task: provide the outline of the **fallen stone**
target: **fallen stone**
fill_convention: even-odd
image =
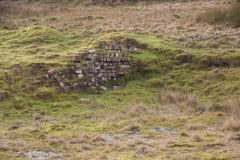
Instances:
[[[91,101],[89,99],[85,99],[83,98],[79,100],[82,102],[89,103]]]
[[[122,86],[113,86],[114,91],[115,90],[122,89],[124,87]]]
[[[57,71],[55,69],[52,69],[48,70],[48,75],[52,75]]]
[[[78,74],[78,78],[83,78],[83,74]]]
[[[88,50],[89,53],[95,53],[97,51],[93,50]]]
[[[102,134],[101,136],[104,138],[106,143],[114,143],[118,142],[117,143],[121,141],[132,140],[136,140],[147,143],[154,143],[159,141],[155,139],[142,137],[141,135],[135,134],[129,134],[131,135],[125,134]]]
[[[100,88],[105,91],[109,90],[105,87],[103,86],[102,86]]]
[[[63,82],[59,82],[59,84],[60,88],[64,88],[65,87]]]
[[[76,70],[76,73],[81,74],[82,72],[82,70]]]
[[[121,76],[122,76],[128,73],[129,72],[118,72],[118,75]]]

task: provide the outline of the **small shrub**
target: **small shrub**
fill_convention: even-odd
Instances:
[[[183,137],[188,137],[189,135],[187,133],[183,132],[179,135]]]
[[[13,107],[18,110],[22,110],[26,108],[27,106],[28,108],[28,104],[24,101],[24,99],[18,97],[14,97],[14,99],[12,101]]]
[[[59,19],[56,17],[49,17],[48,20],[51,21],[57,21]]]
[[[176,18],[176,19],[180,19],[181,17],[179,15],[175,14],[172,16]]]
[[[199,22],[206,22],[212,24],[224,24],[224,23],[232,25],[236,27],[240,27],[240,5],[236,5],[226,8],[218,8],[206,10],[205,12],[200,14],[196,17],[196,21]]]
[[[92,16],[87,16],[82,19],[84,20],[93,20],[95,18]]]
[[[225,104],[213,102],[214,103],[207,103],[206,106],[207,110],[211,112],[224,111],[226,110],[226,108]]]
[[[182,63],[188,63],[192,62],[192,60],[194,56],[194,55],[188,53],[185,53],[178,55],[174,58],[177,60],[181,62]]]
[[[202,142],[203,141],[202,137],[198,135],[194,135],[192,138],[194,142]]]
[[[53,99],[55,92],[56,91],[52,88],[44,87],[37,89],[35,93],[35,96],[40,99],[44,100],[48,100]]]
[[[230,66],[230,61],[229,59],[218,56],[217,56],[208,55],[204,56],[200,58],[198,63],[200,68],[203,69],[204,69],[215,66],[216,67],[226,67]]]
[[[0,102],[1,102],[6,99],[8,98],[8,92],[4,91],[2,92],[0,92]]]
[[[42,114],[36,112],[31,115],[31,116],[34,120],[38,120],[42,118],[43,117]]]
[[[96,16],[96,19],[106,19],[104,17],[100,16]]]
[[[148,79],[148,84],[152,87],[160,88],[164,87],[164,83],[165,84],[161,79],[150,79],[149,81]]]

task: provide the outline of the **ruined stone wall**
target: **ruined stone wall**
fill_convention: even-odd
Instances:
[[[130,61],[130,57],[128,54],[120,53],[97,53],[80,53],[76,56],[68,57],[66,58],[70,58],[70,62],[73,64],[71,68],[67,70],[61,71],[57,71],[53,69],[48,71],[49,83],[53,83],[59,87],[59,91],[65,91],[63,92],[73,91],[77,91],[87,89],[96,89],[97,87],[101,87],[101,84],[109,80],[114,80],[118,79],[127,74],[131,72]]]

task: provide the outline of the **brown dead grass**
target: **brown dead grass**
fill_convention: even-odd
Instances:
[[[38,8],[32,7],[25,5],[18,5],[4,4],[0,4],[0,15],[3,16],[16,16],[24,18],[34,17],[45,16],[52,10],[54,9],[52,8],[53,9],[46,7],[47,8],[40,7]]]
[[[225,4],[223,0],[212,0],[210,1],[199,1],[191,3],[176,2],[171,4],[170,2],[148,5],[120,6],[113,7],[105,6],[106,7],[100,6],[77,6],[73,7],[69,6],[57,6],[53,4],[35,6],[16,3],[12,3],[9,11],[7,6],[10,4],[0,3],[2,7],[7,9],[2,10],[2,14],[0,17],[0,28],[11,29],[16,29],[28,26],[39,25],[49,27],[69,33],[88,35],[98,33],[118,31],[144,33],[158,35],[163,35],[167,34],[172,39],[185,42],[185,47],[201,47],[201,43],[205,44],[213,37],[216,41],[224,36],[229,39],[235,39],[228,44],[232,46],[234,50],[240,50],[236,45],[240,40],[237,36],[239,31],[233,28],[223,28],[219,26],[221,32],[216,34],[217,30],[212,25],[199,25],[195,20],[196,15],[199,15],[203,10],[216,7],[228,6],[230,5]],[[221,53],[226,51],[221,48],[215,48],[216,53]],[[169,6],[171,6],[171,11]]]
[[[207,22],[211,24],[226,24],[231,25],[236,27],[240,27],[240,5],[238,4],[236,4],[230,7],[224,7],[209,9],[207,10],[203,13],[198,15],[196,19],[197,22]]]
[[[227,104],[226,102],[226,107],[228,114],[223,125],[224,129],[229,130],[235,131],[239,131],[240,129],[240,104],[239,100],[230,100]]]
[[[174,104],[179,107],[182,108],[188,108],[190,112],[196,111],[200,112],[204,112],[205,111],[205,107],[200,103],[199,102],[198,98],[194,95],[193,94],[185,93],[177,91],[168,91],[164,92],[160,95],[159,100],[161,103]]]
[[[20,3],[21,4],[17,3],[5,2],[0,2],[0,27],[7,29],[18,29],[18,28],[23,26],[27,26],[30,24],[37,24],[40,19],[61,13],[64,14],[69,11],[68,9],[60,7],[54,6],[56,5],[38,6],[33,6]]]

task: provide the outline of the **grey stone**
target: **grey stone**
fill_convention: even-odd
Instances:
[[[57,84],[60,88],[64,88],[61,91],[78,90],[85,88],[91,88],[95,89],[101,81],[107,81],[113,79],[115,80],[122,77],[123,76],[129,72],[126,71],[130,69],[129,61],[130,59],[129,55],[125,54],[117,53],[111,54],[101,53],[97,53],[93,52],[95,53],[85,53],[81,54],[78,56],[73,56],[73,60],[78,60],[73,62],[78,64],[75,64],[77,65],[71,67],[71,69],[63,71],[49,70],[49,71],[48,75],[51,80],[59,79],[66,85],[61,85],[61,83],[57,83]],[[78,80],[88,82],[87,84],[83,84],[75,81],[72,83],[68,80],[70,80],[77,77],[82,80]],[[118,72],[119,69],[125,69],[125,72]],[[110,48],[114,49],[114,45],[113,44]],[[106,88],[102,89],[106,91]],[[64,83],[64,81],[68,82]],[[57,78],[60,77],[62,78]]]
[[[91,101],[88,99],[83,98],[79,100],[82,102],[89,103]]]
[[[62,159],[58,158],[57,154],[53,152],[36,151],[31,151],[24,153],[26,157],[27,155],[28,159],[35,160],[50,160],[48,159],[55,160],[60,160]]]
[[[106,87],[102,86],[100,88],[105,91],[108,90]]]
[[[162,127],[158,129],[151,128],[153,129],[149,129],[150,132],[155,133],[159,133],[171,135],[176,135],[179,133],[175,131],[170,131],[165,129],[165,128]]]

